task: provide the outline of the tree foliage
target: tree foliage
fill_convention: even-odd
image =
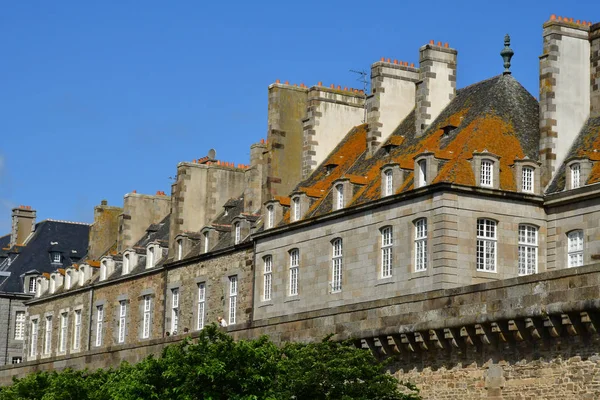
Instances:
[[[166,347],[160,358],[150,356],[138,364],[132,365],[124,363],[118,368],[109,370],[86,371],[38,372],[21,379],[15,379],[13,385],[0,388],[0,400],[107,400],[111,399],[130,400],[163,399],[188,400],[289,400],[353,399],[408,400],[419,400],[418,391],[413,385],[401,383],[385,372],[385,366],[372,356],[371,352],[326,339],[319,343],[304,344],[291,342],[279,348],[266,337],[248,341],[236,341],[219,330],[214,324],[202,331],[197,341],[188,340]]]

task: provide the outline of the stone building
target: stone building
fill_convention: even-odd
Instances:
[[[381,357],[398,356],[390,371],[423,387],[424,398],[520,398],[521,393],[542,398],[599,398],[600,362],[600,271],[599,174],[600,126],[600,25],[553,16],[544,24],[538,101],[510,73],[512,49],[507,35],[497,76],[457,89],[458,51],[447,44],[433,41],[419,48],[419,65],[385,58],[372,65],[370,94],[339,87],[293,85],[277,82],[269,87],[267,140],[252,145],[249,166],[216,161],[214,152],[198,160],[180,163],[169,202],[136,200],[136,212],[129,211],[127,197],[119,220],[117,233],[96,238],[83,262],[66,270],[64,282],[58,272],[39,280],[39,294],[27,303],[28,341],[36,350],[13,376],[35,369],[114,365],[121,360],[136,361],[188,333],[193,336],[206,324],[224,316],[228,332],[238,339],[267,334],[277,341],[311,341],[335,332],[334,339],[350,339]],[[69,329],[82,335],[81,355],[70,354],[61,343],[77,341]]]

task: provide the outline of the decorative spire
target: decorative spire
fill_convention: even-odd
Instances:
[[[514,51],[510,48],[510,36],[506,33],[504,40],[505,47],[504,48],[501,52],[500,54],[502,57],[504,61],[504,67],[505,69],[503,73],[504,75],[508,74],[512,74],[511,73],[510,69],[512,56],[514,55]]]

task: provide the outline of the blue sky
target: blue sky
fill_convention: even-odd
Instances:
[[[11,208],[20,204],[31,205],[38,213],[38,221],[47,218],[92,222],[94,205],[106,198],[111,205],[121,205],[123,195],[135,189],[140,193],[169,192],[177,163],[203,157],[211,147],[217,150],[218,159],[238,163],[249,162],[249,146],[267,135],[267,86],[277,79],[294,83],[359,86],[349,69],[369,69],[370,64],[383,57],[418,63],[418,48],[431,40],[446,42],[458,50],[458,84],[459,88],[502,72],[501,52],[505,32],[511,34],[514,53],[512,72],[536,98],[538,90],[538,57],[541,53],[541,25],[553,14],[596,22],[600,21],[600,8],[591,1],[443,1],[412,2],[396,1],[209,1],[112,1],[90,2],[60,1],[5,1],[0,14],[0,45],[2,50],[0,108],[0,233],[9,233]]]

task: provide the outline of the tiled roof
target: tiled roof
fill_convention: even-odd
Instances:
[[[304,216],[309,217],[331,212],[332,208],[332,183],[338,179],[346,178],[355,184],[353,197],[348,205],[361,204],[380,198],[380,182],[381,167],[386,164],[396,163],[407,172],[404,183],[397,192],[403,192],[413,189],[414,158],[420,154],[431,151],[440,162],[438,174],[432,183],[446,182],[472,186],[476,184],[470,160],[475,152],[487,151],[500,157],[500,189],[516,191],[512,165],[515,159],[528,158],[537,161],[539,137],[538,117],[539,107],[536,99],[510,75],[500,75],[461,89],[450,103],[420,137],[415,136],[415,110],[404,119],[380,149],[371,158],[366,155],[366,124],[353,128],[343,140],[309,178],[299,184],[293,192],[322,193]],[[449,126],[455,127],[449,132],[443,128]],[[338,164],[334,169],[329,168],[330,164]],[[289,220],[289,211],[283,220]],[[383,147],[390,144],[389,151]]]
[[[552,193],[564,190],[565,186],[565,178],[566,164],[571,160],[575,158],[586,158],[592,161],[600,161],[600,116],[588,119],[582,128],[578,136],[571,147],[564,161],[547,190],[547,193]],[[588,177],[586,184],[591,184],[600,182],[600,163],[595,163]]]

